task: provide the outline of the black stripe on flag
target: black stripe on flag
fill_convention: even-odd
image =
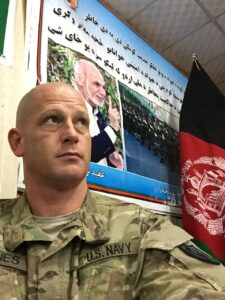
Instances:
[[[225,148],[225,98],[207,74],[199,64],[197,65],[194,61],[185,93],[184,99],[181,111],[180,118],[180,131],[188,132],[197,137],[207,142],[214,144],[223,148]]]

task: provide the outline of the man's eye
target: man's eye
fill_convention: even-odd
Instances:
[[[46,121],[47,124],[59,124],[60,123],[60,119],[56,116],[51,116],[47,118]]]
[[[83,126],[87,126],[88,123],[86,119],[79,119],[79,125]]]

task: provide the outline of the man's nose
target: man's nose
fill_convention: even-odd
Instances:
[[[75,125],[72,121],[68,121],[64,124],[63,128],[63,132],[62,133],[63,137],[63,141],[64,143],[67,142],[73,143],[78,141],[78,133],[76,129]]]

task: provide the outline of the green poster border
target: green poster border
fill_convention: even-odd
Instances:
[[[1,0],[0,3],[0,55],[2,55],[3,54],[4,46],[5,37],[7,21],[8,11],[9,5],[9,1],[11,0]]]

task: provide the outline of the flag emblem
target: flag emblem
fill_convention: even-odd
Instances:
[[[181,194],[182,193],[184,204],[184,208],[188,214],[192,216],[195,220],[203,225],[210,235],[224,235],[224,225],[223,225],[225,213],[225,159],[216,157],[201,157],[193,161],[187,160],[184,164],[182,170],[181,184],[182,188]]]

